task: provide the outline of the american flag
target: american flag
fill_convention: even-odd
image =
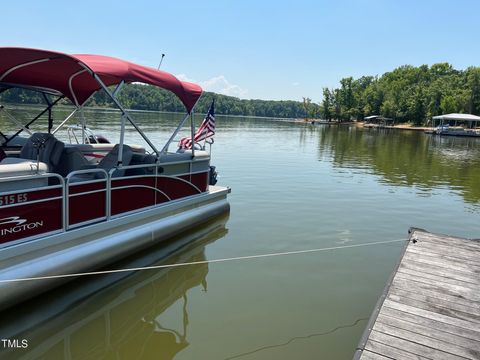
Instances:
[[[215,125],[214,104],[214,100],[213,100],[207,113],[203,121],[198,129],[194,135],[194,142],[196,143],[211,137],[215,134]],[[179,148],[184,149],[192,149],[192,141],[191,136],[187,137],[180,138],[179,144]]]

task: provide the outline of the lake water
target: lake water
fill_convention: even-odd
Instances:
[[[0,336],[28,340],[28,348],[7,352],[0,349],[0,357],[34,359],[298,359],[351,359],[376,302],[397,262],[404,243],[400,241],[361,247],[350,246],[374,242],[407,239],[409,226],[419,227],[434,232],[474,238],[480,237],[480,139],[434,137],[417,132],[364,129],[351,126],[320,126],[247,118],[217,117],[217,131],[211,157],[219,172],[219,184],[232,187],[230,214],[175,238],[165,246],[155,248],[116,264],[112,268],[168,263],[199,261],[268,253],[337,247],[328,251],[188,266],[168,269],[83,278],[1,314]],[[172,114],[135,113],[139,124],[155,143],[163,144],[180,116]],[[112,140],[118,137],[118,121],[115,113],[88,111],[89,125]],[[141,139],[131,130],[127,136],[131,143],[141,143]]]

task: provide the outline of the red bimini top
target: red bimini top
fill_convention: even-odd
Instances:
[[[201,87],[195,84],[178,80],[176,77],[166,72],[128,62],[120,59],[98,55],[73,55],[37,49],[0,47],[0,84],[6,86],[18,86],[29,87],[62,94],[71,100],[75,105],[83,105],[101,86],[93,75],[96,74],[106,86],[115,85],[123,81],[128,82],[139,82],[153,85],[171,91],[182,101],[188,112],[190,112],[201,95],[202,91]]]

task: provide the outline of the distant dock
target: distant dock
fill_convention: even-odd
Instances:
[[[410,229],[410,237],[403,254],[386,287],[372,315],[354,356],[354,360],[387,359],[480,359],[480,241],[433,234],[420,229]]]
[[[430,127],[416,126],[412,126],[403,124],[395,125],[386,125],[380,124],[364,123],[360,123],[364,128],[377,129],[391,129],[398,130],[419,131],[423,132],[428,131],[433,131],[434,128]]]

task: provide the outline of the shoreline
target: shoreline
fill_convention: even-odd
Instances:
[[[354,125],[358,127],[378,129],[394,129],[398,130],[421,131],[430,131],[434,129],[433,127],[423,126],[414,126],[410,124],[406,123],[395,125],[386,125],[378,124],[366,123],[362,121],[354,121],[344,122],[330,121],[311,119],[296,119],[291,122],[312,125]]]
[[[424,131],[422,132],[434,130],[434,128],[432,127],[420,126],[413,126],[410,124],[387,125],[372,124],[368,124],[362,123],[359,126],[366,128],[388,129],[408,130],[411,131]]]

